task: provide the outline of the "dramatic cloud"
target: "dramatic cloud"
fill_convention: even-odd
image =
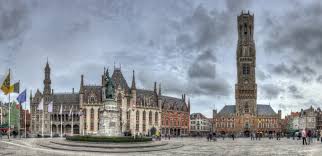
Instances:
[[[304,98],[303,97],[303,93],[301,93],[295,85],[290,85],[288,88],[288,90],[291,94],[293,98],[300,99]]]
[[[28,1],[18,0],[5,0],[0,2],[0,60],[2,64],[0,68],[2,78],[11,67],[13,81],[21,80],[21,87],[30,90],[42,89],[43,72],[47,56],[52,70],[52,87],[57,92],[64,92],[79,89],[80,74],[85,74],[85,84],[99,84],[104,65],[113,71],[114,62],[117,67],[122,67],[123,74],[127,81],[131,82],[132,70],[135,70],[138,88],[152,89],[154,81],[161,83],[163,94],[179,97],[183,92],[191,97],[193,112],[205,112],[207,116],[211,116],[210,106],[215,104],[219,110],[226,104],[234,104],[234,85],[236,81],[236,67],[237,23],[236,18],[241,12],[249,10],[255,17],[256,69],[256,80],[258,87],[259,103],[271,103],[273,108],[277,110],[279,104],[283,103],[284,107],[288,109],[292,106],[305,107],[310,99],[321,99],[322,71],[320,67],[322,63],[322,17],[322,10],[319,1],[278,1],[262,2],[247,0],[226,0],[218,1],[208,0],[196,1],[182,0],[178,1],[170,0],[121,0],[93,0],[89,1],[71,0],[65,1],[61,0],[53,1],[32,0]],[[6,100],[5,96],[0,95],[0,99]],[[317,106],[321,101],[313,101]]]
[[[262,86],[261,84],[261,88],[260,86],[262,96],[268,99],[273,99],[278,98],[278,97],[280,93],[285,91],[284,89],[277,85],[273,84],[263,84]]]

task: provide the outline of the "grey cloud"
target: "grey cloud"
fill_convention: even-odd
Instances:
[[[322,83],[322,75],[319,75],[316,79],[316,80],[318,83]]]
[[[291,94],[293,98],[299,99],[303,99],[304,98],[302,94],[299,90],[295,85],[290,85],[288,88],[288,90]]]
[[[257,68],[256,73],[256,77],[260,79],[259,80],[263,81],[264,80],[271,78],[271,75],[266,73],[259,68]]]
[[[284,89],[274,84],[263,84],[262,86],[261,84],[261,89],[260,91],[262,95],[265,98],[272,99],[279,98],[277,97],[281,94],[280,93],[284,92]]]
[[[215,56],[210,49],[209,49],[205,51],[200,55],[199,55],[195,61],[190,67],[188,71],[188,76],[191,78],[215,78],[216,74],[216,70],[215,72],[216,67],[215,62],[216,62],[216,58]]]
[[[304,63],[311,63],[322,64],[322,28],[322,19],[321,17],[322,13],[322,9],[321,5],[319,1],[315,1],[314,3],[307,6],[296,6],[284,16],[272,19],[266,21],[271,21],[270,29],[267,29],[267,35],[265,43],[265,48],[267,52],[274,53],[285,53],[291,55],[295,59],[303,64]]]
[[[306,83],[310,83],[313,79],[313,78],[317,73],[314,69],[306,65],[303,66],[298,64],[292,63],[289,64],[291,65],[287,65],[284,63],[280,63],[282,64],[274,65],[270,65],[268,66],[273,73],[278,75],[287,76],[285,77],[299,78],[302,82]]]
[[[0,41],[5,41],[17,38],[27,29],[31,21],[27,18],[29,13],[27,6],[22,2],[24,1],[15,0],[11,0],[9,1],[1,1],[0,4]]]

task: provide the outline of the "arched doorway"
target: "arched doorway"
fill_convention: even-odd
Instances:
[[[75,134],[79,134],[79,126],[78,125],[74,125],[73,128],[73,133]]]

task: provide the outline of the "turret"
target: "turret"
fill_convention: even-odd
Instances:
[[[32,102],[32,90],[30,90],[30,105]]]
[[[281,110],[278,110],[278,118],[281,119],[281,118],[282,114],[281,116],[282,112]]]
[[[131,89],[131,97],[132,95],[131,102],[131,106],[136,106],[136,88],[135,75],[135,71],[133,70],[132,82]]]
[[[79,93],[82,94],[84,93],[84,88],[83,90],[84,84],[84,75],[82,74],[81,76],[80,89]]]
[[[190,97],[188,100],[188,110],[190,113]]]
[[[154,82],[154,93],[157,93],[157,82]]]
[[[51,84],[50,73],[50,69],[48,61],[48,59],[45,67],[45,71],[44,69],[45,73],[45,78],[43,82],[44,83],[44,87],[43,94],[46,95],[50,95],[51,93]]]
[[[159,90],[158,94],[161,98],[162,93],[161,95],[161,82],[159,85]]]
[[[136,86],[135,77],[135,71],[133,69],[133,74],[132,81],[131,90],[136,90]]]
[[[217,115],[217,110],[215,109],[213,109],[213,121]]]

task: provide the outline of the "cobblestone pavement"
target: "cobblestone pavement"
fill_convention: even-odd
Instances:
[[[228,156],[232,155],[241,156],[254,155],[259,156],[282,155],[288,155],[292,156],[301,155],[318,156],[322,155],[322,144],[316,141],[310,145],[304,146],[302,145],[300,140],[295,140],[283,138],[279,141],[275,140],[270,140],[266,138],[263,138],[259,141],[252,141],[246,138],[238,138],[234,140],[227,138],[225,140],[219,139],[215,142],[207,142],[205,138],[174,138],[170,140],[162,140],[170,143],[182,143],[185,145],[182,147],[177,149],[161,151],[139,153],[117,154],[88,153],[78,153],[67,151],[62,151],[47,149],[40,147],[33,142],[38,141],[40,139],[14,140],[10,141],[6,140],[0,140],[0,156],[5,155],[24,155],[28,156],[47,155],[107,155],[119,155],[123,156],[130,155],[151,156],[149,155],[164,156],[177,156],[184,155],[188,156],[193,155],[201,156],[216,155],[223,155]]]

